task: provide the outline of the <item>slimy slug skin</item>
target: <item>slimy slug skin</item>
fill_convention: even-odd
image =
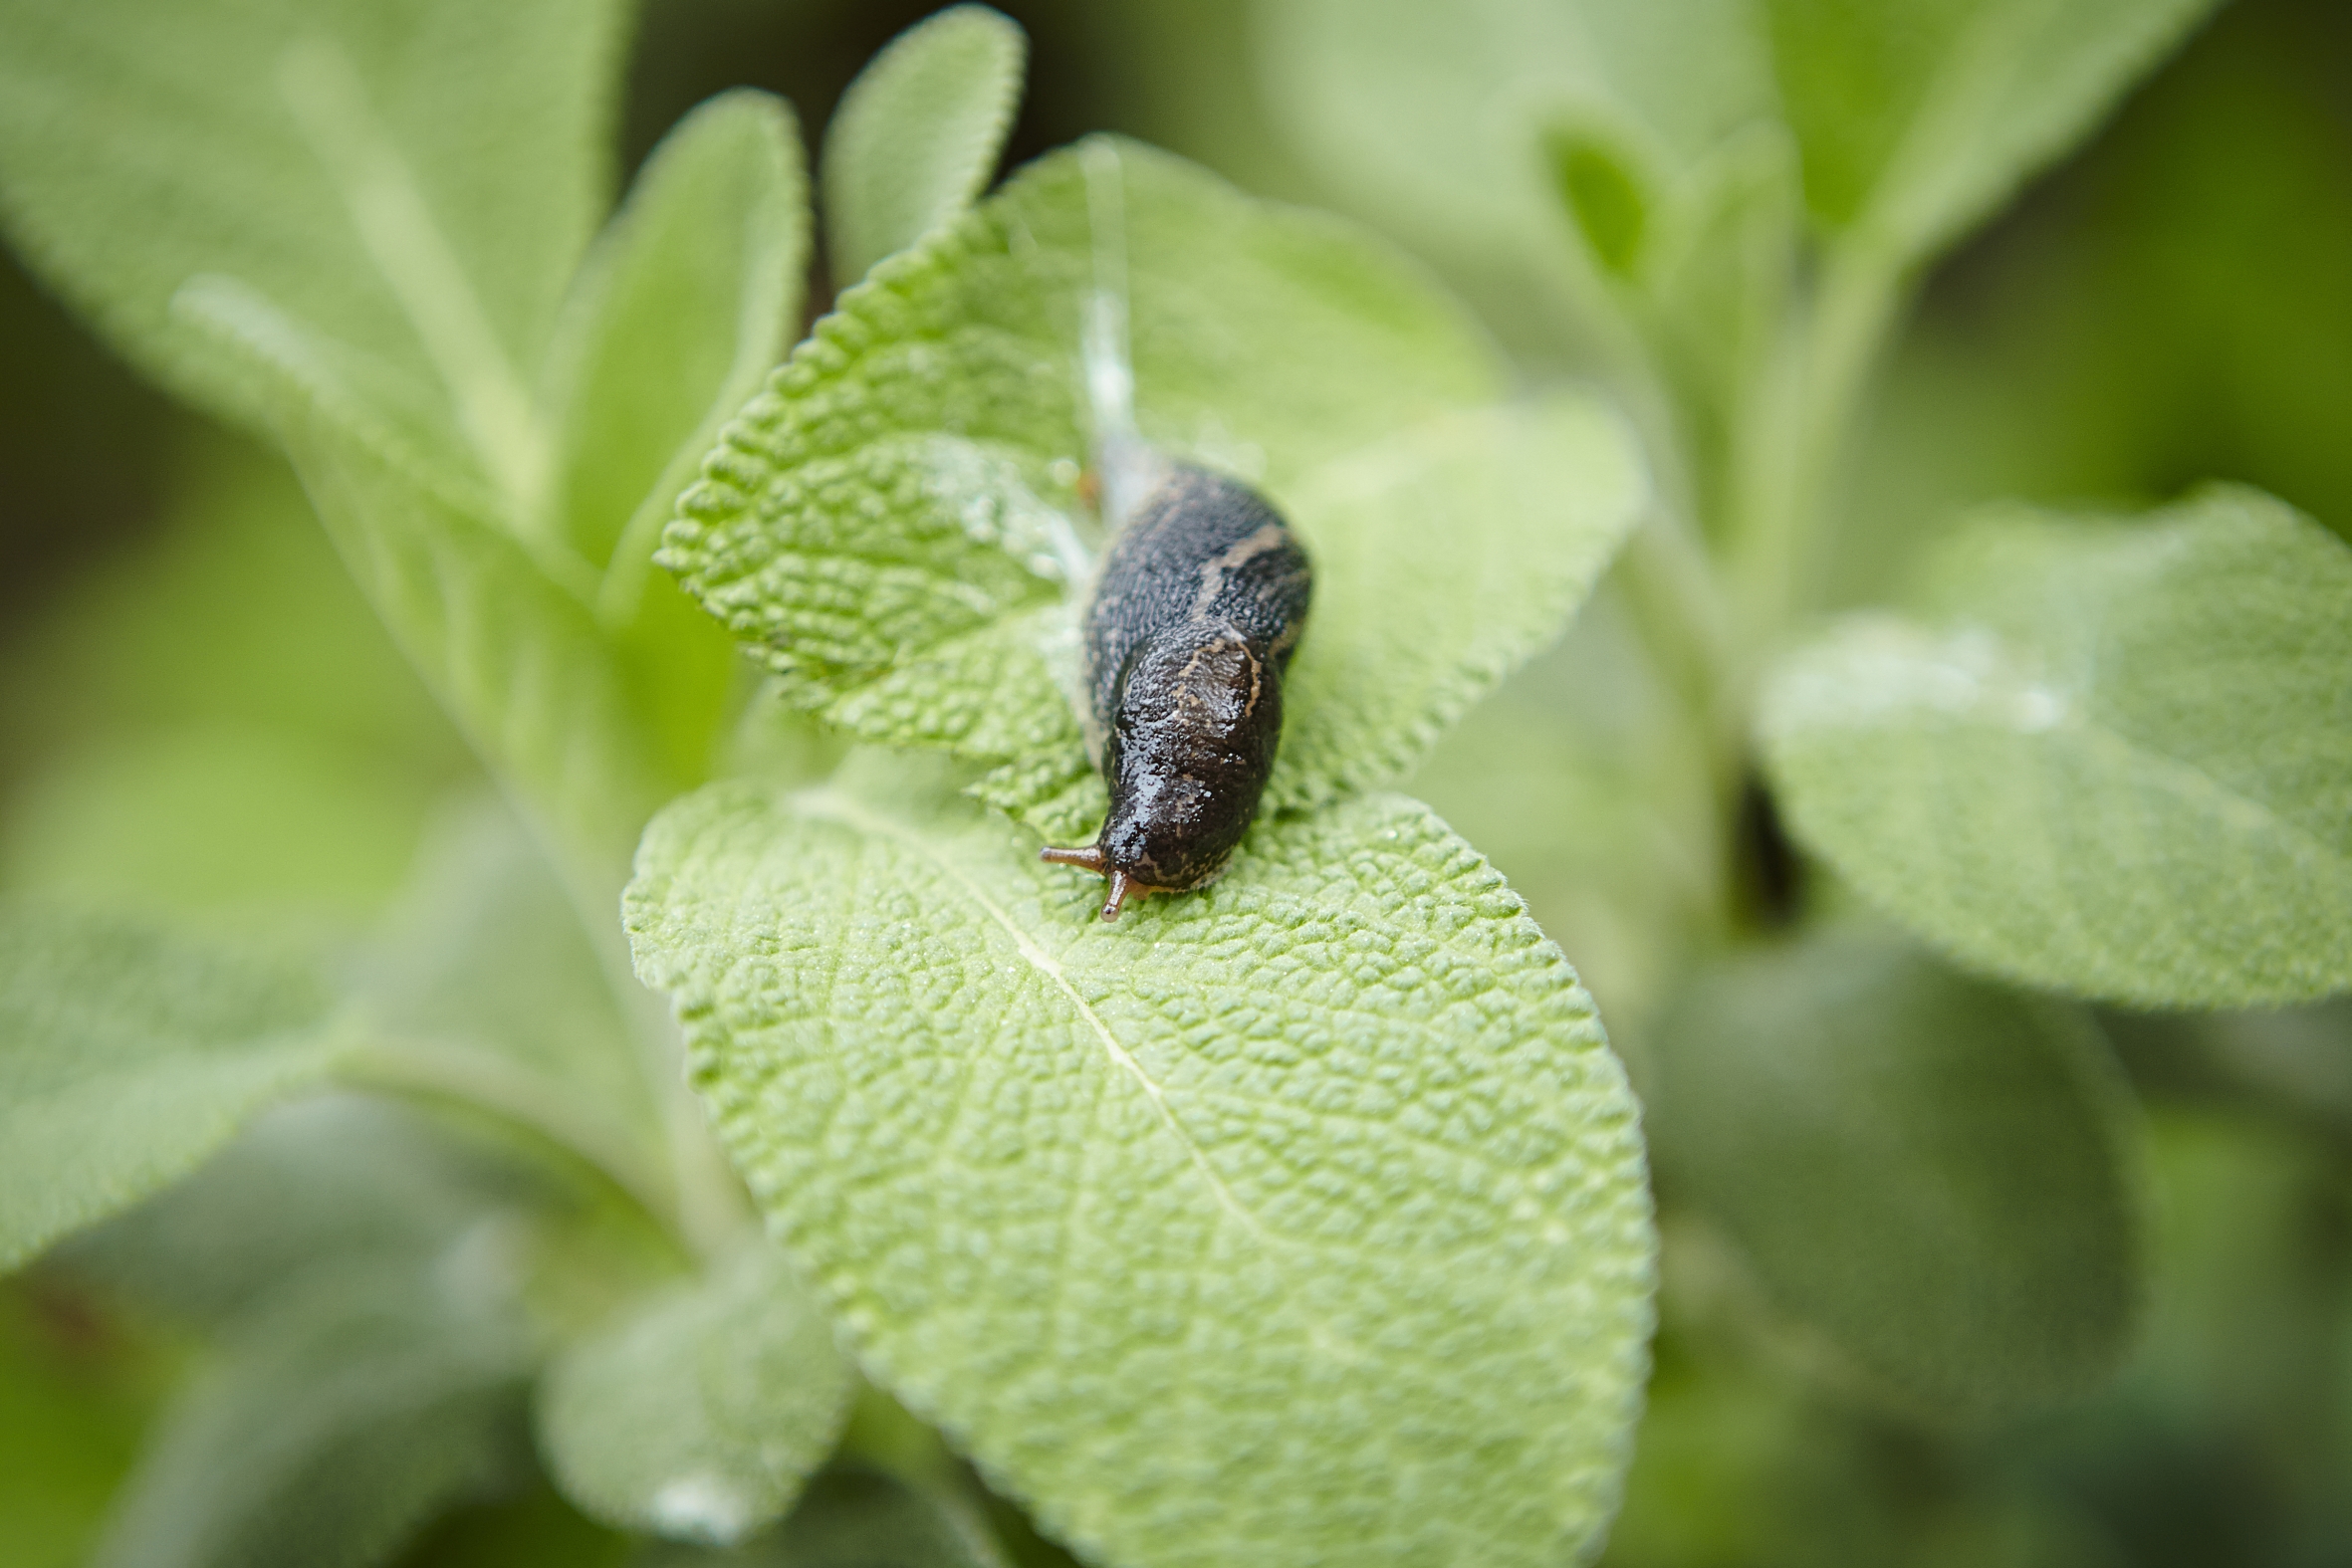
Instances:
[[[1107,549],[1084,622],[1085,683],[1111,807],[1096,842],[1084,847],[1044,849],[1042,858],[1094,871],[1109,878],[1101,918],[1114,921],[1130,897],[1198,889],[1216,880],[1252,821],[1276,758],[1282,722],[1281,681],[1304,624],[1311,593],[1310,563],[1284,521],[1261,496],[1236,480],[1187,463],[1162,463]]]

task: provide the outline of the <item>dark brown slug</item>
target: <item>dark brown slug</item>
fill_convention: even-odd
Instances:
[[[1217,879],[1251,822],[1276,758],[1282,721],[1282,679],[1304,623],[1311,592],[1310,562],[1282,519],[1262,497],[1233,479],[1191,465],[1171,463],[1114,536],[1098,575],[1084,625],[1085,679],[1111,808],[1095,843],[1080,848],[1046,847],[1041,857],[1104,874],[1110,884],[1100,916],[1114,921],[1129,897],[1197,889]]]

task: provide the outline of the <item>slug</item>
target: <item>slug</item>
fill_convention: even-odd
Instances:
[[[1041,858],[1095,871],[1109,879],[1101,919],[1115,920],[1130,897],[1198,889],[1217,879],[1252,820],[1275,760],[1282,722],[1282,679],[1305,621],[1311,590],[1310,562],[1285,523],[1263,497],[1234,479],[1190,464],[1158,460],[1141,469],[1125,464],[1111,472],[1141,494],[1105,510],[1120,522],[1097,576],[1083,627],[1084,675],[1098,760],[1110,793],[1110,811],[1093,845],[1044,848]]]

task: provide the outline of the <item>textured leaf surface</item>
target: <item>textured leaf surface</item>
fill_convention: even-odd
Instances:
[[[37,906],[0,905],[0,1267],[12,1266],[67,1232],[118,1211],[192,1169],[262,1106],[324,1076],[340,1052],[325,1023],[330,1004],[318,976],[301,966],[222,945],[179,939],[142,926]]]
[[[223,1358],[169,1411],[148,1454],[127,1483],[110,1531],[93,1559],[97,1568],[360,1568],[386,1559],[435,1509],[498,1480],[511,1464],[509,1431],[526,1362],[524,1343],[493,1299],[496,1276],[460,1251],[441,1270],[420,1275],[403,1267],[340,1274],[284,1293],[232,1340]]]
[[[1019,27],[983,5],[959,5],[939,13],[903,34],[871,62],[850,87],[826,134],[823,171],[827,238],[835,287],[846,288],[884,257],[906,248],[963,210],[990,182],[1021,91],[1026,43]]]
[[[1065,691],[1077,663],[1075,596],[1066,563],[1081,527],[1074,489],[1088,448],[1078,369],[1078,300],[1096,277],[1097,208],[1125,247],[1139,424],[1149,437],[1258,482],[1285,512],[1316,560],[1316,603],[1286,690],[1286,731],[1269,800],[1301,807],[1398,776],[1443,725],[1559,630],[1631,522],[1646,492],[1625,432],[1596,402],[1568,398],[1506,408],[1492,350],[1418,275],[1342,225],[1247,200],[1189,165],[1125,143],[1101,142],[1034,164],[997,197],[856,290],[732,427],[670,530],[662,559],[779,672],[788,696],[866,740],[938,746],[1002,768],[979,792],[1051,832],[1069,833],[1102,809]]]
[[[716,784],[666,810],[650,831],[626,911],[642,974],[677,1000],[721,1133],[782,1235],[828,1294],[871,1374],[931,1419],[1078,1547],[1130,1565],[1282,1561],[1555,1563],[1592,1544],[1612,1505],[1642,1374],[1652,1244],[1634,1106],[1575,976],[1485,862],[1415,802],[1381,795],[1259,827],[1216,887],[1099,923],[1093,886],[1037,864],[1018,831],[965,805],[854,795],[858,767],[836,789],[802,795]]]
[[[588,1513],[614,1525],[720,1544],[735,1543],[784,1514],[838,1436],[851,1388],[850,1372],[834,1348],[831,1327],[780,1253],[762,1244],[701,1279],[639,1303],[622,1320],[571,1349],[553,1364],[538,1396],[540,1446],[565,1493]]]
[[[2149,1005],[2226,1006],[2307,999],[2352,987],[2352,550],[2307,520],[2252,492],[2218,491],[2132,526],[2011,515],[1983,522],[1944,554],[1922,619],[1859,618],[1786,661],[1772,677],[1763,718],[1768,760],[1798,836],[1919,933],[1971,965],[2045,987]]]
[[[1782,1305],[1826,1333],[1856,1363],[1932,1416],[1988,1418],[2082,1391],[2114,1368],[2128,1344],[2143,1290],[2139,1173],[2128,1096],[2102,1042],[2076,1011],[1956,976],[1889,934],[1836,932],[1721,967],[1688,987],[1658,1031],[1647,1111],[1660,1169],[1723,1224]]]
[[[247,387],[170,314],[171,297],[194,274],[238,276],[304,325],[332,336],[391,379],[435,392],[414,409],[429,449],[501,487],[523,483],[538,443],[529,419],[528,375],[548,343],[565,288],[608,197],[607,113],[624,10],[604,0],[534,0],[488,8],[463,0],[109,0],[67,7],[16,0],[0,8],[0,193],[27,255],[135,361],[214,408],[256,415]]]

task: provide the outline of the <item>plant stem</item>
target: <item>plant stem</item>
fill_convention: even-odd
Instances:
[[[1741,690],[1733,707],[1744,713],[1763,664],[1796,618],[1811,609],[1836,474],[1863,385],[1903,293],[1901,271],[1886,251],[1860,236],[1834,244],[1826,253],[1809,306],[1791,326],[1736,431],[1728,549]]]

